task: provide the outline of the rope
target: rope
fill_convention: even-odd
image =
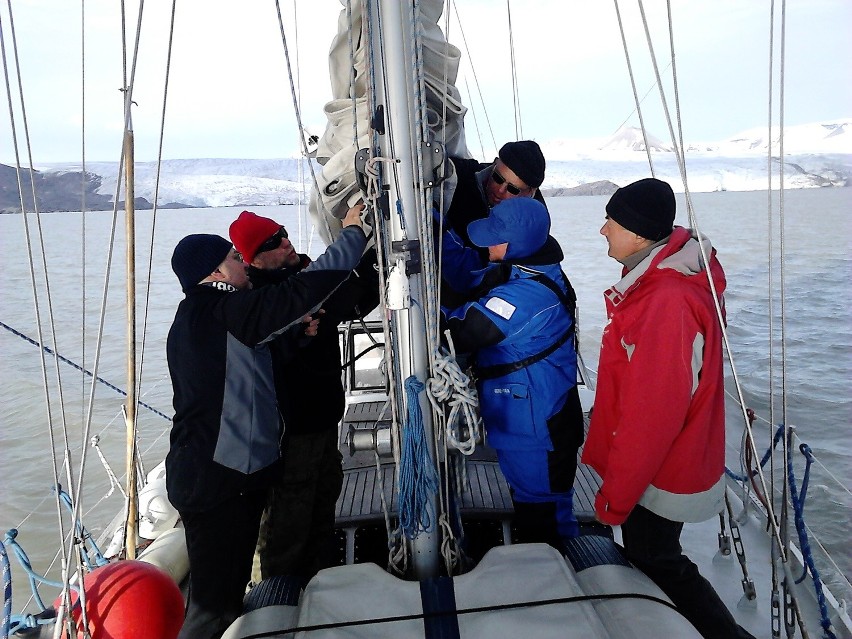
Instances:
[[[400,461],[399,496],[399,510],[400,526],[406,537],[413,540],[422,532],[431,532],[435,524],[435,513],[433,499],[438,487],[438,477],[429,454],[418,396],[424,388],[424,384],[411,375],[404,383],[407,397],[407,422],[403,429],[403,448]]]
[[[808,460],[802,485],[801,499],[798,494],[793,467],[792,456],[788,447],[787,466],[787,474],[790,493],[790,500],[793,506],[795,524],[799,539],[800,546],[806,570],[811,572],[821,619],[820,623],[827,639],[836,639],[829,616],[821,579],[814,563],[813,556],[805,526],[803,512],[810,467],[809,453],[805,451],[806,444],[800,447]]]
[[[121,395],[127,397],[127,392],[103,378],[88,370],[73,361],[62,355],[57,353],[49,347],[43,345],[19,331],[0,321],[0,327],[4,328],[13,334],[23,339],[33,345],[41,348],[46,353],[54,356],[61,361],[69,365],[102,384],[115,391]],[[171,422],[173,419],[161,411],[146,403],[142,402],[138,402],[139,405]]]
[[[83,548],[82,557],[87,569],[90,571],[97,567],[101,567],[109,563],[103,555],[91,534],[83,524],[81,519],[74,519],[74,527],[77,537],[77,543]],[[60,500],[67,508],[73,517],[74,509],[69,494],[58,484],[57,489]],[[92,557],[94,560],[94,567],[92,563]]]
[[[63,588],[63,582],[50,580],[45,577],[34,572],[28,557],[26,553],[16,540],[18,533],[18,529],[10,529],[5,536],[5,544],[11,548],[22,567],[27,574],[30,585],[35,601],[42,610],[47,609],[38,591],[36,582],[42,583],[59,588]],[[71,589],[78,590],[78,586],[70,585]]]
[[[4,593],[4,604],[2,624],[0,627],[0,639],[8,639],[11,621],[12,601],[12,593],[11,570],[10,564],[5,546],[0,540],[0,560],[2,564],[3,589]]]
[[[773,450],[784,434],[785,426],[784,424],[780,424],[777,428],[771,444],[767,448],[760,461],[759,467],[763,468],[769,459]],[[726,466],[725,469],[725,474],[736,481],[741,482],[747,482],[756,476],[757,476],[759,471],[757,469],[753,469],[746,475],[740,475],[735,473]]]
[[[652,595],[640,593],[607,593],[601,594],[583,595],[505,603],[500,604],[450,609],[383,617],[342,621],[306,626],[297,626],[285,628],[275,628],[271,630],[242,635],[242,639],[259,639],[265,637],[276,637],[298,633],[307,633],[320,630],[327,630],[370,625],[388,624],[395,622],[444,618],[456,618],[464,615],[479,614],[487,612],[514,610],[573,603],[627,599],[650,601],[682,614],[669,600]]]
[[[465,455],[470,455],[476,450],[476,443],[480,436],[480,427],[481,419],[478,414],[478,396],[469,376],[462,371],[457,362],[454,346],[448,330],[446,333],[451,352],[445,353],[442,348],[436,355],[432,376],[427,382],[427,396],[437,414],[443,414],[442,405],[450,405],[450,412],[446,419],[445,431],[448,445],[458,450]],[[468,427],[468,437],[463,440],[461,424],[466,423]]]

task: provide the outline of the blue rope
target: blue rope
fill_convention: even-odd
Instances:
[[[36,346],[41,348],[46,353],[68,364],[111,389],[126,397],[128,393],[104,379],[99,376],[95,376],[94,373],[84,368],[78,364],[47,347],[40,344],[36,341],[6,324],[0,321],[0,327],[4,328],[15,335]],[[151,406],[144,402],[138,401],[139,405],[160,416],[171,422],[172,418],[159,410]]]
[[[2,625],[0,628],[0,639],[8,639],[11,622],[12,604],[12,593],[11,568],[6,549],[4,544],[0,540],[0,561],[2,561],[2,571],[4,588],[4,605]]]
[[[62,583],[50,580],[34,572],[28,557],[26,553],[20,545],[15,540],[18,534],[18,530],[13,528],[7,531],[4,543],[10,547],[24,570],[27,573],[34,599],[41,609],[45,609],[45,605],[38,591],[37,582],[44,583],[53,587],[62,588]]]
[[[47,608],[39,592],[37,584],[41,583],[58,588],[64,587],[61,582],[50,580],[34,571],[27,554],[16,540],[18,533],[18,529],[12,528],[5,534],[5,543],[11,548],[22,567],[27,574],[33,596],[37,604],[43,610]],[[78,518],[75,522],[75,531],[83,546],[84,551],[82,555],[85,564],[89,571],[93,570],[92,561],[90,555],[94,556],[94,563],[98,568],[109,563],[103,555],[94,539]],[[61,502],[66,506],[73,516],[73,508],[70,497],[58,483],[56,487]],[[0,543],[4,555],[5,557],[5,547]],[[72,590],[78,590],[77,586],[71,585]],[[7,602],[11,605],[11,593]],[[30,624],[25,627],[34,627]]]
[[[806,569],[811,572],[821,617],[821,624],[828,639],[837,639],[832,630],[821,580],[818,572],[814,564],[813,556],[804,522],[803,510],[804,504],[804,496],[806,491],[812,458],[809,447],[806,454],[803,446],[799,448],[805,454],[808,461],[803,485],[802,498],[798,497],[793,467],[792,452],[788,446],[787,461],[788,482],[790,487],[790,499],[794,509],[795,524],[798,534],[800,547]]]
[[[6,545],[11,548],[22,567],[27,574],[33,597],[43,612],[48,610],[38,590],[37,582],[61,589],[63,584],[57,581],[49,580],[45,577],[34,572],[26,553],[16,540],[19,531],[13,528],[7,531],[5,538],[5,545],[0,541],[0,548],[4,561],[3,571],[6,590],[6,608],[4,618],[4,631],[8,630],[9,634],[15,634],[25,629],[34,629],[41,625],[48,625],[54,623],[54,616],[42,614],[11,615],[11,570],[9,567],[9,576],[7,581],[5,577],[8,563],[6,556]],[[69,584],[72,591],[79,592],[79,585]],[[6,639],[7,634],[2,634],[0,639]]]
[[[85,552],[82,553],[83,560],[89,572],[94,569],[89,555],[94,555],[94,562],[98,568],[110,563],[103,555],[91,534],[83,524],[79,517],[75,522],[75,527],[78,537],[83,545]],[[71,499],[67,492],[62,489],[61,484],[56,484],[60,499],[65,505],[73,517],[74,513]]]
[[[407,406],[407,420],[403,427],[403,446],[401,452],[399,486],[399,512],[400,526],[407,539],[414,539],[422,532],[430,532],[434,529],[435,517],[433,498],[437,491],[438,481],[437,472],[429,453],[418,395],[424,388],[424,384],[411,375],[405,383]]]
[[[760,461],[760,467],[763,468],[767,462],[770,456],[772,451],[778,443],[784,431],[784,424],[780,424],[775,432],[771,446],[769,446]],[[736,474],[726,466],[725,469],[725,474],[739,482],[745,482],[757,475],[757,470],[752,470],[748,476]]]

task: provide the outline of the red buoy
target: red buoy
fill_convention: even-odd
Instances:
[[[85,591],[88,626],[92,639],[175,639],[182,625],[184,618],[184,601],[180,590],[168,574],[155,566],[141,561],[125,560],[110,563],[86,575],[83,580]],[[76,605],[71,613],[77,632],[76,639],[84,637],[81,607]],[[72,606],[77,602],[78,596],[76,592],[71,593]],[[59,597],[53,604],[57,610],[61,602]],[[67,639],[67,633],[63,632],[62,638]]]

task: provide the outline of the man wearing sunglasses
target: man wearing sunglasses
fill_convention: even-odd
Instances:
[[[457,185],[445,217],[445,226],[458,234],[467,247],[476,248],[469,238],[467,228],[472,221],[487,217],[490,209],[501,202],[518,197],[529,197],[545,204],[539,189],[545,177],[545,159],[538,144],[532,139],[505,143],[492,163],[481,163],[474,159],[451,158],[457,177]]]
[[[378,305],[379,289],[375,250],[370,249],[363,257],[353,273],[322,306],[317,334],[306,338],[304,330],[280,336],[272,345],[276,395],[285,423],[282,445],[285,471],[275,478],[261,527],[258,546],[260,569],[253,572],[254,582],[274,576],[290,576],[294,584],[303,585],[332,557],[333,530],[335,510],[343,479],[342,460],[337,440],[338,425],[344,411],[344,391],[341,379],[341,356],[337,329],[338,323],[365,316]],[[307,255],[296,252],[284,227],[272,219],[244,210],[230,226],[230,238],[249,265],[249,276],[255,288],[262,288],[288,280],[303,271],[312,261]],[[363,204],[353,209],[362,210]]]

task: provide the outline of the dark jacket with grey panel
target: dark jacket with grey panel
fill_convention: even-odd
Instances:
[[[358,262],[365,247],[366,239],[361,228],[349,227],[342,231],[337,240],[309,267],[278,285],[261,289],[227,292],[207,285],[190,288],[179,306],[167,339],[167,356],[173,386],[175,414],[166,461],[168,498],[179,511],[195,512],[207,510],[221,499],[264,487],[280,461],[281,418],[276,402],[269,342],[322,304],[349,275]]]

